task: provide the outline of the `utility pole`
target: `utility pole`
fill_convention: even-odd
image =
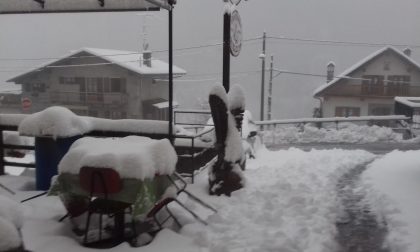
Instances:
[[[271,56],[270,69],[270,76],[268,92],[268,105],[267,120],[271,120],[272,116],[272,93],[273,75],[273,68],[274,56]]]
[[[265,89],[265,66],[266,48],[266,32],[264,32],[263,35],[263,43],[262,52],[259,57],[260,58],[262,59],[262,64],[261,83],[261,95],[260,114],[260,120],[263,121],[264,119],[264,103],[265,93],[264,95]]]

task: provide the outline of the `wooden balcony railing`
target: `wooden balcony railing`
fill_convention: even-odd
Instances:
[[[51,92],[49,98],[50,96],[50,102],[53,103],[76,105],[98,104],[105,105],[126,105],[128,102],[128,95],[123,93],[90,93],[68,92]]]
[[[363,84],[359,85],[344,85],[338,86],[331,88],[326,92],[328,95],[343,96],[373,97],[384,97],[407,96],[420,96],[420,86],[410,86],[406,84],[394,85],[366,85]]]

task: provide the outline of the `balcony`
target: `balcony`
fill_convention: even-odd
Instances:
[[[55,103],[69,105],[92,105],[111,106],[115,107],[125,105],[128,103],[128,95],[123,93],[90,93],[68,92],[50,92],[50,103],[54,104]]]
[[[360,85],[344,85],[331,87],[330,89],[326,90],[325,94],[328,96],[341,96],[364,97],[378,97],[389,98],[397,96],[420,96],[420,86],[410,86],[406,84],[384,85],[383,84],[371,85],[362,84]]]

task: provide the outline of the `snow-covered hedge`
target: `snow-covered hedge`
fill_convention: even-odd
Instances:
[[[359,143],[382,142],[397,142],[402,140],[402,134],[396,133],[390,128],[386,127],[375,126],[358,125],[350,123],[342,124],[338,130],[334,128],[318,128],[313,126],[307,125],[303,127],[288,126],[278,127],[274,130],[266,130],[263,134],[264,142],[277,144],[290,143],[309,143],[314,142],[323,143]]]

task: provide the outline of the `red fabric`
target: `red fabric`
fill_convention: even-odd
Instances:
[[[107,194],[118,193],[122,188],[122,182],[118,172],[110,168],[85,167],[81,167],[79,174],[80,183],[82,188],[87,191],[96,194],[100,194],[109,193]]]

